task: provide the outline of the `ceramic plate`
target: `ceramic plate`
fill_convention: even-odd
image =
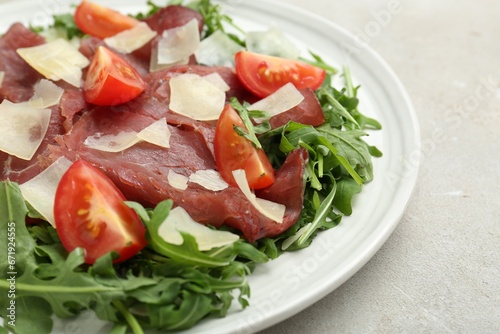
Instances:
[[[417,120],[410,100],[402,84],[381,57],[368,47],[360,44],[359,40],[335,24],[301,9],[272,1],[256,0],[250,1],[230,0],[222,3],[226,11],[234,18],[236,23],[246,30],[264,30],[271,26],[281,29],[307,54],[308,48],[319,54],[328,62],[338,66],[347,65],[351,70],[355,84],[360,84],[360,111],[378,119],[383,125],[383,131],[372,132],[367,140],[383,151],[384,157],[374,160],[375,178],[355,200],[353,216],[344,218],[339,226],[320,234],[309,248],[301,251],[287,254],[272,262],[259,266],[249,279],[252,290],[250,305],[244,312],[235,307],[226,318],[206,320],[185,333],[253,333],[275,324],[299,312],[333,291],[360,269],[376,252],[388,238],[400,220],[414,188],[418,170],[420,140]],[[64,1],[17,1],[0,5],[0,31],[5,31],[10,24],[16,20],[37,25],[49,23],[52,14],[71,11],[69,5]],[[99,322],[92,313],[88,313],[74,321],[57,322],[54,332],[90,333],[109,330],[108,326]],[[95,1],[127,13],[133,13],[145,10],[145,0],[132,0],[125,2],[118,0]]]

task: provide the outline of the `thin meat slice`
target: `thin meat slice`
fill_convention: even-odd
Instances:
[[[320,104],[313,90],[308,88],[300,90],[305,99],[298,105],[287,111],[272,117],[270,120],[270,124],[273,129],[284,125],[290,121],[293,121],[307,125],[318,126],[325,122],[324,114]]]
[[[127,199],[139,202],[147,206],[153,206],[165,199],[172,199],[175,206],[181,206],[198,222],[219,227],[223,224],[239,229],[250,242],[283,231],[295,223],[302,205],[296,200],[302,198],[303,190],[302,177],[305,167],[306,156],[302,153],[292,153],[278,173],[278,182],[292,184],[280,191],[279,186],[269,190],[267,196],[272,197],[275,201],[287,205],[287,213],[282,225],[270,220],[257,211],[238,188],[232,187],[217,192],[206,189],[197,184],[189,183],[186,190],[177,189],[168,183],[168,175],[170,171],[187,176],[198,170],[212,169],[216,168],[212,154],[199,133],[172,126],[170,127],[171,135],[170,148],[166,149],[144,142],[118,153],[101,152],[88,148],[83,144],[86,138],[95,134],[115,134],[121,131],[138,131],[154,121],[151,117],[126,111],[116,112],[110,110],[106,113],[101,110],[94,110],[84,114],[75,124],[71,132],[58,139],[59,146],[52,146],[52,161],[63,155],[72,161],[83,159],[103,170],[124,194]],[[293,177],[300,182],[290,182]]]
[[[267,237],[279,235],[289,228],[293,224],[290,222],[296,222],[298,219],[302,210],[304,191],[304,181],[303,177],[308,159],[308,154],[307,150],[303,148],[299,148],[290,153],[282,166],[276,174],[276,181],[269,187],[256,192],[258,197],[274,202],[282,204],[286,206],[286,221],[282,224],[271,224],[264,227],[260,232]]]
[[[178,5],[171,5],[161,9],[153,15],[145,19],[144,22],[146,22],[151,29],[161,34],[165,30],[185,25],[193,19],[198,19],[200,34],[202,30],[204,25],[203,17],[196,11],[189,8]]]
[[[17,54],[16,50],[20,48],[36,46],[45,43],[45,39],[29,30],[20,23],[15,23],[9,29],[0,39],[0,71],[4,72],[4,77],[3,82],[0,88],[0,101],[6,99],[12,102],[20,102],[28,100],[33,94],[33,85],[43,77],[28,64]]]

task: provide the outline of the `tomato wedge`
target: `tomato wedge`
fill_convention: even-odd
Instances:
[[[139,23],[139,21],[133,18],[101,5],[85,0],[83,0],[77,7],[75,11],[74,18],[76,24],[82,32],[103,39],[114,35],[122,31],[130,29]]]
[[[114,262],[121,262],[128,259],[138,253],[147,243],[145,237],[146,230],[137,214],[124,203],[125,197],[106,175],[86,161],[78,160],[66,172],[61,179],[56,192],[54,211],[56,229],[64,247],[70,252],[79,246],[85,250],[85,262],[92,265],[97,259],[111,251],[116,251],[121,256]]]
[[[326,74],[325,70],[309,64],[294,60],[259,54],[247,51],[240,51],[235,56],[235,63],[236,73],[239,79],[247,89],[256,95],[262,98],[266,97],[274,92],[284,85],[290,82],[294,84],[298,89],[310,88],[314,90],[318,89],[324,81]]]
[[[124,103],[133,99],[143,92],[146,86],[140,74],[126,61],[122,57],[103,46],[99,46],[89,66],[83,86],[83,94],[86,102],[98,105],[107,106],[112,106]]]
[[[259,189],[264,188],[274,183],[275,178],[274,171],[268,158],[263,150],[255,148],[253,144],[247,139],[236,133],[233,126],[237,126],[246,129],[243,122],[236,111],[231,105],[227,104],[220,116],[216,126],[214,141],[215,159],[218,170],[224,180],[229,184],[235,186],[237,185],[234,179],[232,172],[238,169],[244,169],[250,189]]]

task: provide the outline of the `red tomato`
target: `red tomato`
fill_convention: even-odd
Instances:
[[[84,83],[83,90],[84,98],[86,102],[98,105],[107,106],[112,106],[124,103],[133,99],[143,92],[146,86],[141,76],[133,67],[117,54],[102,46],[100,46],[96,52],[89,66]]]
[[[57,232],[65,248],[70,252],[79,246],[85,250],[85,263],[93,264],[95,260],[111,251],[116,251],[121,256],[114,262],[121,262],[128,259],[139,252],[147,243],[145,237],[146,230],[137,214],[124,203],[125,199],[123,195],[107,176],[87,162],[80,160],[74,163],[63,176],[57,188],[55,200],[54,213]]]
[[[85,33],[103,39],[114,35],[122,31],[132,28],[140,22],[133,18],[115,11],[111,9],[89,1],[83,0],[76,9],[74,16],[75,22],[79,29]]]
[[[274,171],[265,153],[262,149],[258,149],[248,140],[235,132],[233,126],[237,126],[246,129],[241,119],[236,111],[228,104],[224,109],[220,116],[216,126],[214,142],[215,158],[217,167],[222,177],[227,183],[235,186],[237,185],[231,172],[238,169],[244,169],[250,188],[255,189],[265,188],[273,183],[275,179]]]
[[[254,53],[247,51],[240,51],[235,56],[235,63],[236,73],[239,79],[247,89],[256,95],[263,98],[271,94],[284,85],[290,82],[294,84],[298,89],[310,88],[314,90],[318,89],[324,81],[326,74],[325,70],[305,63],[293,60],[265,55]]]

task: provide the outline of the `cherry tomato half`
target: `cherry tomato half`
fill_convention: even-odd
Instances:
[[[85,250],[85,259],[86,263],[92,264],[100,257],[111,251],[115,251],[121,256],[114,262],[121,262],[130,258],[140,251],[147,243],[145,237],[146,230],[137,214],[124,203],[125,199],[123,195],[107,176],[89,163],[79,159],[66,172],[61,179],[56,192],[54,211],[56,229],[64,247],[70,252],[79,246]]]
[[[309,64],[294,60],[265,55],[255,53],[247,51],[240,51],[235,56],[235,63],[236,73],[239,79],[247,89],[259,97],[263,98],[271,94],[287,83],[291,82],[299,89],[310,88],[314,90],[318,89],[324,81],[326,74],[325,70]]]
[[[139,21],[133,18],[101,5],[85,0],[83,0],[77,7],[74,15],[74,19],[76,24],[82,32],[103,39],[107,37],[110,37],[122,31],[130,29],[139,23]]]
[[[255,189],[265,188],[273,183],[275,179],[274,171],[265,153],[262,149],[258,149],[247,139],[236,133],[233,127],[236,126],[246,129],[243,122],[234,108],[227,104],[220,116],[216,126],[214,141],[215,158],[217,167],[222,177],[228,184],[236,186],[236,183],[232,174],[233,170],[244,169],[250,188]]]
[[[84,83],[83,90],[84,98],[86,102],[98,105],[107,106],[112,106],[124,103],[133,99],[143,92],[146,86],[140,74],[127,62],[122,57],[103,46],[99,46],[89,66]]]

